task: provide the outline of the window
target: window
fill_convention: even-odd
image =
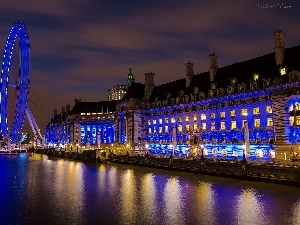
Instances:
[[[294,116],[291,116],[289,120],[290,121],[290,125],[293,126],[294,122]]]
[[[266,112],[268,113],[272,113],[272,107],[270,106],[266,106]]]
[[[185,116],[185,121],[188,122],[189,120],[189,116]]]
[[[296,124],[297,126],[300,125],[300,116],[296,116]]]
[[[198,131],[198,125],[197,124],[193,124],[193,131]]]
[[[86,115],[90,115],[92,113],[86,113]]]
[[[197,115],[194,115],[193,117],[193,121],[197,121]]]
[[[286,68],[284,67],[282,68],[280,68],[280,73],[281,75],[285,75],[286,73]]]
[[[153,124],[156,124],[156,120],[153,120]]]
[[[221,118],[225,118],[225,112],[220,112],[220,116]]]
[[[236,121],[231,121],[231,129],[236,129],[237,128]]]
[[[168,123],[168,118],[165,118],[165,123]]]
[[[254,122],[254,127],[259,128],[260,126],[260,119],[255,119]]]
[[[189,132],[190,131],[190,127],[189,124],[186,124],[185,128],[186,132]]]
[[[248,123],[248,121],[246,120],[242,120],[242,128],[244,128],[246,123]]]
[[[220,129],[223,130],[225,130],[226,129],[225,124],[225,122],[223,120],[220,125]]]
[[[162,131],[162,127],[159,127],[159,132],[161,135]]]
[[[201,120],[206,120],[206,114],[201,114]]]
[[[254,109],[253,107],[253,114],[256,115],[260,114],[259,107],[255,107]]]
[[[243,116],[247,116],[248,115],[247,110],[248,109],[241,109],[241,115]]]
[[[272,118],[267,118],[267,125],[268,127],[272,127],[273,126],[273,122]]]
[[[162,119],[159,119],[159,124],[162,124]]]
[[[182,125],[178,125],[178,132],[182,132]]]
[[[254,75],[253,73],[253,79],[254,81],[258,81],[259,77],[259,74],[255,73]]]
[[[168,126],[165,126],[165,133],[168,133]]]
[[[202,123],[202,130],[206,130],[206,123]]]
[[[171,123],[175,123],[176,122],[174,117],[171,118]]]
[[[149,119],[148,121],[148,125],[151,125],[151,123]]]
[[[85,115],[85,113],[81,113],[81,115]]]
[[[215,130],[216,129],[215,124],[215,122],[212,122],[211,125],[211,130]]]
[[[232,117],[236,116],[236,111],[235,110],[231,110],[230,113],[231,118]]]
[[[182,117],[178,117],[178,122],[182,122]]]
[[[151,134],[151,128],[148,128],[148,133]]]
[[[153,133],[156,133],[156,127],[153,128]]]
[[[211,119],[215,119],[215,113],[211,113],[210,116]]]

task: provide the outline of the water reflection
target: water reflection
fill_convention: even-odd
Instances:
[[[292,224],[295,225],[299,225],[300,223],[300,203],[299,201],[294,205],[293,209],[292,218]]]
[[[143,220],[148,221],[152,221],[153,224],[155,224],[156,212],[156,192],[155,179],[154,181],[155,176],[151,173],[147,173],[142,177],[141,184],[141,202],[142,206],[141,206],[143,214]]]
[[[165,219],[168,223],[173,225],[178,224],[180,225],[186,223],[184,222],[183,209],[183,204],[182,200],[183,192],[180,185],[179,181],[177,177],[171,177],[167,182],[164,189],[164,195],[165,209],[164,211],[166,219]]]
[[[120,206],[122,224],[128,224],[130,225],[135,224],[136,220],[136,215],[137,211],[136,206],[136,185],[135,176],[133,172],[134,171],[129,169],[124,172],[124,173],[121,178],[121,186],[120,190],[121,200],[121,208]]]
[[[197,217],[198,223],[199,224],[215,224],[215,200],[216,196],[212,187],[211,183],[204,182],[200,182],[196,195],[197,199],[198,210],[199,216]]]
[[[263,203],[260,199],[260,197],[256,192],[254,189],[247,189],[249,188],[242,190],[241,194],[238,196],[236,204],[236,215],[235,213],[236,224],[243,225],[248,225],[250,224],[255,225],[266,224],[266,218],[265,216],[266,214]]]
[[[117,190],[117,176],[118,176],[116,167],[111,167],[106,169],[108,169],[108,190],[111,196],[116,196]]]

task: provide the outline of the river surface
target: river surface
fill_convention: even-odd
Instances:
[[[72,225],[81,224],[126,225],[143,224],[171,225],[198,224],[224,224],[257,225],[261,224],[280,225],[300,225],[300,187],[263,183],[186,173],[114,164],[103,164],[85,163],[56,158],[48,158],[46,155],[23,153],[17,156],[0,156],[0,224],[68,224]]]

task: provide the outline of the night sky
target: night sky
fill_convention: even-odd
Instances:
[[[144,83],[144,72],[148,71],[156,73],[155,84],[157,85],[185,77],[185,62],[190,59],[194,64],[194,70],[195,74],[209,70],[208,56],[210,52],[217,52],[219,67],[242,61],[272,52],[274,48],[273,32],[281,28],[285,33],[286,47],[291,47],[300,44],[300,3],[296,0],[271,1],[247,0],[216,1],[188,0],[146,0],[51,0],[47,1],[33,0],[9,0],[1,2],[0,13],[0,50],[3,52],[8,33],[14,21],[20,19],[25,22],[29,34],[31,47],[31,85],[29,105],[42,131],[53,114],[54,107],[61,113],[61,107],[69,104],[73,107],[75,98],[85,101],[99,101],[107,99],[107,90],[116,84],[125,84],[130,66],[137,82]]]

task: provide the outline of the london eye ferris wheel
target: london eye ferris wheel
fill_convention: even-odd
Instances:
[[[1,74],[0,87],[0,139],[9,141],[13,143],[18,142],[21,137],[21,132],[24,122],[27,107],[28,97],[30,85],[30,47],[28,34],[25,26],[24,21],[18,20],[12,26],[6,41],[3,58]],[[18,45],[20,53],[20,61],[19,66],[18,81],[14,82],[9,82],[10,70],[12,59],[13,50],[18,37],[19,37],[19,41]],[[9,131],[8,120],[8,87],[14,87],[17,92],[17,97],[15,111],[11,128]]]

